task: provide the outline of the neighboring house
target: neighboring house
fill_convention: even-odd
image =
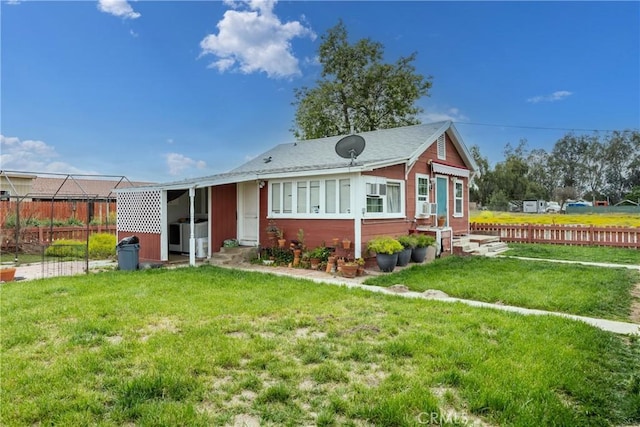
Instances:
[[[140,261],[168,261],[170,252],[188,252],[194,264],[196,241],[206,241],[209,255],[220,248],[226,239],[237,239],[241,245],[268,245],[266,229],[271,221],[284,230],[286,240],[296,239],[298,230],[303,229],[307,248],[331,242],[333,238],[349,238],[353,243],[353,257],[365,255],[368,240],[377,235],[403,235],[419,227],[436,226],[436,217],[442,216],[446,227],[457,235],[469,234],[469,217],[468,200],[469,180],[478,168],[451,121],[434,123],[359,133],[366,142],[365,150],[353,161],[340,157],[335,150],[336,143],[344,136],[339,136],[281,144],[228,173],[158,185],[117,190],[117,226],[119,239],[133,235],[140,239]]]

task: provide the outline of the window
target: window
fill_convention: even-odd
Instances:
[[[429,202],[429,188],[430,180],[427,175],[421,175],[417,174],[416,177],[416,216],[423,216],[427,213],[427,208],[425,208],[425,204]]]
[[[336,180],[326,180],[325,183],[325,213],[337,213],[336,206]]]
[[[270,214],[293,216],[323,214],[347,214],[351,212],[350,179],[329,179],[327,180],[303,180],[276,182],[270,183]]]
[[[463,216],[463,190],[464,186],[463,185],[463,181],[456,180],[454,184],[454,216]]]
[[[297,181],[297,208],[296,212],[300,213],[304,213],[308,212],[307,209],[307,181]]]
[[[366,200],[365,206],[366,214],[401,214],[404,212],[403,199],[404,190],[402,181],[394,181],[379,177],[367,177],[367,181],[365,182]]]
[[[350,179],[339,179],[340,189],[340,213],[350,213],[350,203],[351,199],[350,192]]]
[[[387,213],[401,213],[401,186],[399,182],[387,183]]]
[[[442,160],[446,160],[446,140],[444,132],[443,134],[438,137],[437,142],[437,153],[438,159]]]

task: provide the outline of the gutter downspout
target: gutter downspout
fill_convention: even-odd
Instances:
[[[190,227],[189,250],[189,266],[196,266],[195,259],[195,223],[194,219],[195,205],[195,187],[189,187],[190,211]]]

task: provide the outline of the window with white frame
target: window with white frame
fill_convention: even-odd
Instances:
[[[437,153],[438,159],[442,160],[446,160],[446,140],[444,132],[443,134],[438,137],[437,142]]]
[[[366,196],[365,210],[366,214],[377,215],[387,215],[402,214],[404,210],[403,202],[404,186],[402,181],[392,180],[388,180],[384,178],[374,177],[367,177],[365,182]]]
[[[427,215],[428,210],[429,196],[429,191],[430,179],[428,175],[416,174],[416,216],[423,216]]]
[[[350,179],[346,179],[306,180],[276,181],[270,183],[270,215],[293,217],[297,216],[327,214],[350,214],[351,207]]]
[[[463,181],[459,180],[454,180],[454,216],[463,216],[464,211],[463,210],[463,203],[464,185]]]

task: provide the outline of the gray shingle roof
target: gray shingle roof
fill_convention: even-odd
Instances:
[[[335,150],[335,145],[344,135],[295,142],[278,145],[250,161],[231,171],[232,173],[245,172],[261,173],[286,172],[308,170],[320,170],[346,167],[350,164],[350,160],[339,157]],[[415,155],[417,151],[425,148],[425,144],[433,142],[444,131],[449,127],[450,122],[441,122],[358,133],[365,139],[366,146],[362,154],[356,159],[355,166],[365,166],[385,162],[391,163],[405,161]],[[264,161],[270,159],[269,163]]]
[[[331,137],[280,144],[238,167],[226,173],[150,186],[154,188],[187,188],[193,186],[199,187],[260,179],[280,174],[300,172],[321,173],[325,171],[340,169],[349,170],[351,161],[338,156],[335,150],[336,143],[346,135],[340,135]],[[365,139],[366,147],[350,170],[371,168],[404,163],[418,156],[444,132],[448,131],[458,148],[462,157],[471,169],[476,169],[473,159],[461,139],[450,120],[425,124],[357,133]],[[118,192],[139,191],[139,188],[116,190]],[[270,159],[267,163],[264,159]]]

